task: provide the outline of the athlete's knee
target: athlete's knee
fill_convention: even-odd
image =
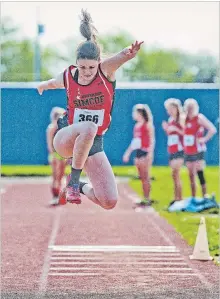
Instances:
[[[189,176],[190,178],[194,178],[195,176],[195,172],[193,171],[189,171]]]
[[[173,168],[172,171],[172,175],[174,178],[178,177],[179,173],[179,169],[177,168]]]
[[[111,210],[112,209],[116,206],[118,199],[116,198],[111,198],[113,199],[108,199],[102,202],[102,207],[107,210]]]
[[[83,125],[83,130],[82,134],[83,134],[87,137],[91,137],[93,138],[97,133],[98,127],[95,123],[91,122],[85,122]]]
[[[148,172],[144,172],[139,174],[141,175],[139,176],[141,180],[141,181],[146,182],[147,180],[147,183],[150,179],[150,176]]]

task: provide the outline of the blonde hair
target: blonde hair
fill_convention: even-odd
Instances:
[[[50,118],[51,122],[52,122],[57,119],[63,114],[65,113],[65,109],[64,109],[60,107],[53,107],[50,114]]]
[[[197,101],[193,98],[189,98],[185,100],[184,105],[184,110],[186,113],[186,115],[189,107],[190,106],[194,108],[194,112],[196,116],[199,112],[199,106]]]
[[[136,111],[140,113],[143,117],[147,123],[152,124],[153,124],[153,117],[150,107],[146,104],[137,104],[133,107],[133,111]]]
[[[177,122],[180,122],[181,116],[183,116],[183,108],[180,100],[176,98],[168,98],[164,103],[164,105],[166,109],[170,106],[171,106],[171,105],[176,107],[178,112],[177,117]]]

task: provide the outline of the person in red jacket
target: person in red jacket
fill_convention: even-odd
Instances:
[[[62,184],[62,180],[64,176],[67,163],[67,160],[60,156],[55,150],[53,146],[53,139],[55,134],[57,130],[57,121],[61,115],[65,114],[65,109],[58,107],[54,107],[51,111],[50,116],[51,122],[48,126],[46,132],[47,143],[48,153],[48,160],[51,166],[52,170],[52,179],[51,192],[53,197],[52,198],[50,202],[51,205],[57,205],[59,201],[58,197],[61,189]]]
[[[64,158],[68,158],[72,157],[72,167],[71,176],[69,182],[60,194],[60,203],[65,204],[68,202],[77,204],[81,203],[80,193],[85,194],[90,200],[106,209],[111,209],[115,207],[118,197],[117,187],[111,166],[103,150],[103,136],[108,129],[111,122],[111,114],[114,100],[115,90],[115,72],[125,63],[136,56],[143,42],[136,42],[112,57],[102,60],[101,59],[100,47],[96,41],[97,31],[93,25],[90,14],[86,11],[82,10],[80,29],[81,35],[87,39],[78,46],[76,54],[76,66],[72,65],[70,66],[56,78],[41,83],[38,87],[38,91],[41,95],[45,90],[65,87],[67,95],[67,114],[58,120],[58,130],[53,140],[53,145],[57,153]],[[84,168],[93,186],[80,182],[80,176],[83,168]]]
[[[199,105],[195,99],[189,98],[184,103],[184,108],[186,115],[185,125],[184,130],[184,152],[186,165],[188,169],[190,178],[191,186],[192,197],[195,198],[196,194],[196,175],[198,175],[202,191],[203,197],[207,197],[207,192],[206,181],[204,175],[205,160],[206,144],[213,136],[217,131],[215,127],[203,114],[199,113]],[[208,132],[205,134],[205,130]]]
[[[154,130],[153,119],[151,111],[148,105],[139,104],[134,106],[132,115],[136,123],[133,130],[133,138],[128,148],[125,152],[123,156],[123,162],[126,163],[129,161],[131,153],[136,150],[135,164],[137,168],[139,174],[139,178],[141,179],[144,196],[144,199],[140,201],[137,205],[145,206],[149,206],[153,203],[150,199],[151,184],[150,175],[150,170],[152,165],[154,153],[155,141],[155,135]]]
[[[167,135],[168,139],[167,146],[169,157],[169,164],[172,170],[172,174],[174,185],[174,200],[169,204],[172,205],[175,201],[182,200],[182,185],[180,175],[180,170],[184,163],[183,140],[183,128],[184,122],[181,102],[177,99],[173,98],[170,98],[165,101],[164,105],[170,118],[169,118],[168,122],[164,121],[162,123],[162,127]]]

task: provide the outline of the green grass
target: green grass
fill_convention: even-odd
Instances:
[[[2,165],[1,168],[1,172],[2,176],[49,176],[52,174],[51,167],[48,165]],[[68,168],[67,171],[68,173]]]
[[[52,172],[50,165],[2,165],[1,168],[1,172],[2,176],[8,176],[6,177],[15,176],[49,176],[53,173]],[[126,167],[113,167],[113,170],[116,176],[128,176],[133,177],[135,174],[135,170],[134,168],[129,166],[124,166]],[[66,173],[69,174],[70,170],[70,166],[66,168]]]
[[[182,212],[170,213],[166,211],[169,203],[173,197],[173,186],[170,169],[167,167],[152,167],[152,176],[156,178],[152,183],[152,191],[151,198],[157,201],[154,205],[154,207],[162,217],[166,218],[169,223],[174,226],[177,232],[179,232],[188,243],[189,245],[194,246],[195,242],[201,215],[204,215],[206,219],[208,237],[210,253],[213,257],[219,255],[219,226],[218,209],[210,209],[200,213],[192,213]],[[2,165],[2,176],[47,176],[51,175],[51,166],[34,166],[30,165],[20,166],[12,166]],[[114,174],[118,176],[130,177],[130,186],[142,197],[141,181],[135,179],[137,176],[136,168],[132,166],[125,166],[123,167],[113,167]],[[208,191],[216,193],[217,200],[219,203],[219,187],[218,189],[219,178],[218,167],[207,167],[205,173],[208,184]],[[189,180],[186,169],[183,167],[181,175],[183,183],[183,193],[184,197],[190,196]],[[68,167],[66,172],[69,173],[70,168]],[[198,187],[199,191],[198,195],[201,196],[200,189]]]

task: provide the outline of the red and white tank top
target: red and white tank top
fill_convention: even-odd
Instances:
[[[109,126],[111,122],[111,116],[112,108],[114,100],[115,86],[115,82],[110,82],[101,71],[100,65],[99,65],[97,74],[92,82],[88,85],[80,85],[78,82],[78,71],[76,67],[72,65],[64,71],[64,85],[66,89],[67,95],[67,107],[68,123],[69,125],[75,123],[86,121],[92,121],[98,125],[98,130],[97,135],[103,135],[107,131]],[[73,78],[72,71],[74,69],[76,69],[75,75]]]
[[[167,142],[168,149],[168,153],[173,154],[179,152],[183,150],[183,136],[178,133],[177,131],[173,130],[168,133],[168,144]],[[170,118],[168,122],[168,127],[171,126],[173,126],[177,128],[178,129],[182,130],[183,128],[181,125],[174,120]]]
[[[184,132],[184,153],[188,155],[191,155],[206,151],[206,146],[203,142],[203,144],[199,143],[198,139],[204,136],[204,133],[205,129],[199,123],[199,119],[198,115],[191,119],[186,119],[185,127]]]
[[[133,136],[132,143],[131,145],[133,149],[140,149],[144,151],[148,151],[149,150],[150,142],[150,137],[148,125],[145,123],[141,125],[140,125],[137,123],[136,123],[133,130]]]

